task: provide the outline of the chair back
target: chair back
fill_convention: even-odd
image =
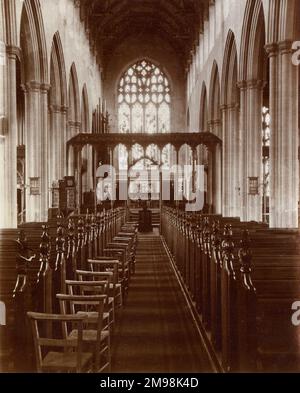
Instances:
[[[90,330],[89,324],[93,324],[93,328],[92,330],[96,331],[96,339],[94,349],[96,355],[95,362],[97,369],[100,363],[101,340],[101,336],[103,328],[103,324],[104,306],[107,300],[107,295],[77,295],[71,295],[57,294],[57,298],[59,301],[62,315],[67,313],[68,307],[73,313],[73,309],[77,313],[81,312],[85,316],[84,321],[84,329],[82,333],[84,339],[84,334],[86,329]],[[67,338],[69,335],[67,323],[66,322],[63,326],[64,337]],[[96,312],[96,317],[91,319],[88,318],[88,312],[92,311]]]
[[[96,272],[90,271],[76,270],[76,274],[77,276],[79,281],[84,281],[88,282],[88,281],[92,282],[97,281],[97,282],[102,281],[106,281],[107,283],[107,295],[111,285],[115,286],[114,281],[114,273],[112,272],[107,271],[103,272]]]
[[[30,321],[32,330],[35,351],[37,367],[38,372],[41,372],[45,369],[43,360],[45,357],[45,353],[50,352],[45,350],[45,348],[63,348],[65,351],[71,348],[77,350],[77,357],[76,372],[82,372],[82,351],[83,329],[83,323],[86,317],[85,315],[67,315],[69,314],[62,315],[28,312],[27,315]],[[43,337],[43,331],[45,331],[45,323],[50,323],[61,323],[64,331],[64,326],[68,323],[76,324],[78,333],[76,339],[72,340],[67,340],[65,335],[61,338],[57,338]]]
[[[109,272],[113,273],[113,284],[116,285],[119,281],[119,266],[120,264],[118,260],[111,260],[101,259],[93,260],[89,259],[88,262],[88,266],[92,272]]]

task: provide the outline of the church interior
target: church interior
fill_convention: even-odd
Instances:
[[[299,131],[300,103],[300,0],[0,0],[0,372],[155,373],[183,373],[300,372]]]

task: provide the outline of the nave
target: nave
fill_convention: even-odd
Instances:
[[[300,182],[300,0],[0,0],[0,363],[2,372],[114,372],[141,370],[152,371],[300,372],[300,265],[299,252]]]

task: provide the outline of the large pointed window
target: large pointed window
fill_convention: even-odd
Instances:
[[[170,132],[170,87],[169,82],[165,74],[154,64],[146,60],[141,60],[130,67],[121,77],[118,88],[118,100],[119,108],[118,112],[119,132],[124,133],[166,133]]]

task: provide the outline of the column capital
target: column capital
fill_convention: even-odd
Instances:
[[[54,105],[50,105],[49,110],[50,108],[50,112],[55,113],[66,113],[68,109],[68,107],[59,105],[52,104]]]
[[[228,104],[224,104],[220,106],[220,110],[223,111],[231,110],[236,109],[238,108],[238,104],[236,103],[232,103]]]
[[[276,56],[278,52],[278,44],[276,43],[269,43],[265,45],[265,49],[269,56],[270,57]]]
[[[46,92],[46,93],[50,91],[51,87],[51,85],[46,83],[41,83],[40,85],[40,89],[42,92]]]
[[[245,90],[247,88],[247,84],[246,80],[242,80],[237,82],[237,87],[242,90]]]
[[[286,54],[293,53],[292,47],[293,41],[291,40],[283,40],[285,41],[280,41],[278,44],[279,52],[282,54]]]
[[[13,45],[7,45],[6,47],[6,51],[8,55],[16,57],[21,58],[21,48],[17,46]]]
[[[50,84],[42,83],[33,80],[29,82],[27,82],[24,86],[23,84],[23,89],[25,88],[26,91],[37,92],[46,92],[46,93],[50,90],[51,86]]]
[[[69,126],[73,127],[80,128],[81,124],[81,122],[69,120],[68,123]]]
[[[262,80],[252,79],[251,80],[247,80],[246,84],[247,88],[252,89],[261,89],[265,86],[266,82]]]
[[[214,119],[209,121],[208,122],[208,126],[217,126],[221,125],[221,120],[219,119]],[[226,106],[226,110],[228,107],[229,106]]]

